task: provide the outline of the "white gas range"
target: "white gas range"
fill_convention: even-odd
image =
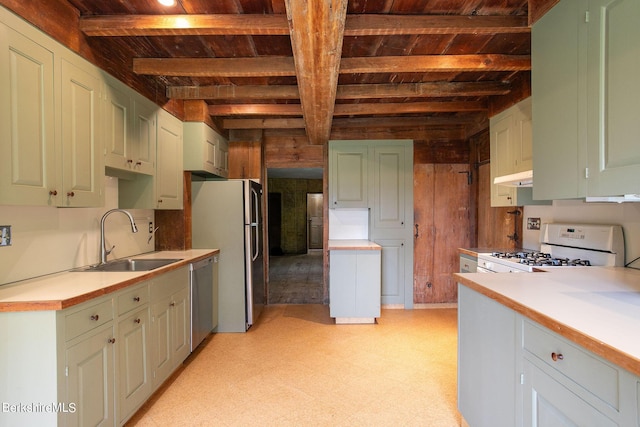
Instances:
[[[576,267],[591,266],[623,266],[625,261],[624,242],[622,227],[618,225],[608,225],[547,223],[542,225],[540,236],[540,251],[522,249],[511,252],[478,253],[478,272],[491,273],[509,272],[516,273],[570,266]]]

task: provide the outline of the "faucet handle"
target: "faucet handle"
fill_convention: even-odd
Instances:
[[[113,245],[110,249],[106,249],[105,251],[105,255],[107,255],[111,254],[111,253],[115,247],[115,245]]]

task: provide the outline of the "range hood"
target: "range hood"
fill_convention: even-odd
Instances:
[[[527,171],[521,172],[513,174],[496,177],[494,179],[494,184],[512,187],[533,187],[533,173],[532,169]]]
[[[640,194],[626,194],[621,196],[599,197],[586,197],[585,200],[586,202],[597,203],[615,203],[636,202],[640,202]]]

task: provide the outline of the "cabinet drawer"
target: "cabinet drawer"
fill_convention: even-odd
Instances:
[[[112,300],[109,299],[102,302],[96,303],[65,316],[65,323],[66,339],[67,341],[76,337],[99,326],[109,322],[113,319],[113,313]]]
[[[476,272],[477,270],[477,260],[469,257],[464,256],[460,256],[459,259],[459,271],[463,273],[468,272]]]
[[[188,286],[189,280],[189,274],[188,267],[185,266],[180,268],[159,276],[153,280],[151,293],[153,302],[156,302],[173,294]]]
[[[118,316],[128,312],[133,309],[140,307],[149,302],[149,288],[147,282],[141,286],[137,286],[133,289],[124,291],[117,298],[117,310]]]
[[[541,360],[546,364],[583,388],[613,408],[618,409],[619,405],[619,374],[618,370],[584,349],[570,343],[563,338],[530,322],[525,321],[523,331],[523,345],[525,350]]]

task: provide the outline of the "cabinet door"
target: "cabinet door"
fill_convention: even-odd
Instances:
[[[356,251],[339,250],[335,250],[330,252],[330,317],[354,317],[356,304],[355,297],[356,293],[355,290],[357,270],[356,265],[357,256]]]
[[[155,173],[157,134],[157,130],[156,123],[158,106],[137,95],[134,99],[134,119],[133,119],[135,148],[132,154],[133,162],[133,170],[137,172],[152,175]]]
[[[61,198],[62,189],[56,181],[56,166],[54,120],[54,86],[53,53],[10,28],[0,23],[0,146],[2,153],[0,157],[0,204],[41,205],[57,205],[57,199]]]
[[[515,157],[513,150],[514,142],[514,116],[513,111],[507,111],[501,117],[491,120],[490,129],[491,173],[491,206],[513,206],[515,203],[515,188],[501,185],[497,185],[493,183],[494,178],[497,177],[514,173]]]
[[[190,329],[191,325],[190,308],[188,293],[188,288],[185,288],[172,296],[172,356],[175,366],[179,365],[190,354]]]
[[[152,360],[153,380],[154,388],[161,384],[169,375],[173,369],[171,355],[172,351],[171,336],[172,327],[171,318],[171,309],[172,297],[167,297],[152,305]]]
[[[330,167],[330,207],[335,208],[368,208],[368,148],[366,145],[358,146],[356,141],[355,145],[345,146],[341,145],[332,147]]]
[[[371,166],[373,170],[373,189],[372,226],[378,229],[386,228],[401,229],[405,227],[405,193],[406,183],[404,146],[373,146],[373,161]]]
[[[587,196],[607,196],[625,194],[640,194],[640,101],[640,83],[637,78],[640,73],[640,56],[635,41],[640,40],[640,3],[636,0],[598,0],[589,2],[588,57],[588,181]]]
[[[62,170],[63,194],[59,196],[59,206],[78,207],[96,207],[104,205],[104,156],[101,136],[99,132],[99,117],[98,113],[100,80],[96,75],[71,63],[62,58],[61,63],[61,106]]]
[[[105,166],[126,170],[130,170],[132,162],[131,154],[132,146],[130,123],[131,109],[131,100],[129,94],[122,88],[118,85],[107,82],[105,86],[105,96],[106,104],[104,110],[105,159]]]
[[[525,380],[523,395],[523,425],[535,427],[576,426],[586,427],[591,426],[596,427],[617,426],[618,424],[600,412],[596,408],[579,397],[566,387],[525,358],[523,363]]]
[[[115,425],[114,402],[114,341],[113,326],[100,330],[66,349],[67,377],[67,393],[66,402],[75,403],[77,411],[66,413],[66,426],[111,426]]]
[[[182,122],[164,111],[159,111],[158,117],[157,154],[156,183],[156,193],[157,209],[182,209],[183,205],[183,179],[182,172],[183,164],[182,141]]]
[[[145,308],[119,321],[118,326],[118,351],[119,363],[118,367],[119,389],[119,422],[123,421],[135,411],[147,398],[151,394],[152,388],[149,347],[150,331],[150,324],[149,307]]]
[[[381,239],[375,238],[374,242],[382,247],[381,252],[381,300],[382,304],[397,305],[405,305],[405,273],[406,275],[405,260],[406,255],[405,246],[405,241],[402,239]]]
[[[516,134],[515,139],[516,143],[514,149],[514,173],[532,170],[533,162],[532,120],[532,103],[531,96],[516,105],[516,113],[514,117],[514,125]]]

